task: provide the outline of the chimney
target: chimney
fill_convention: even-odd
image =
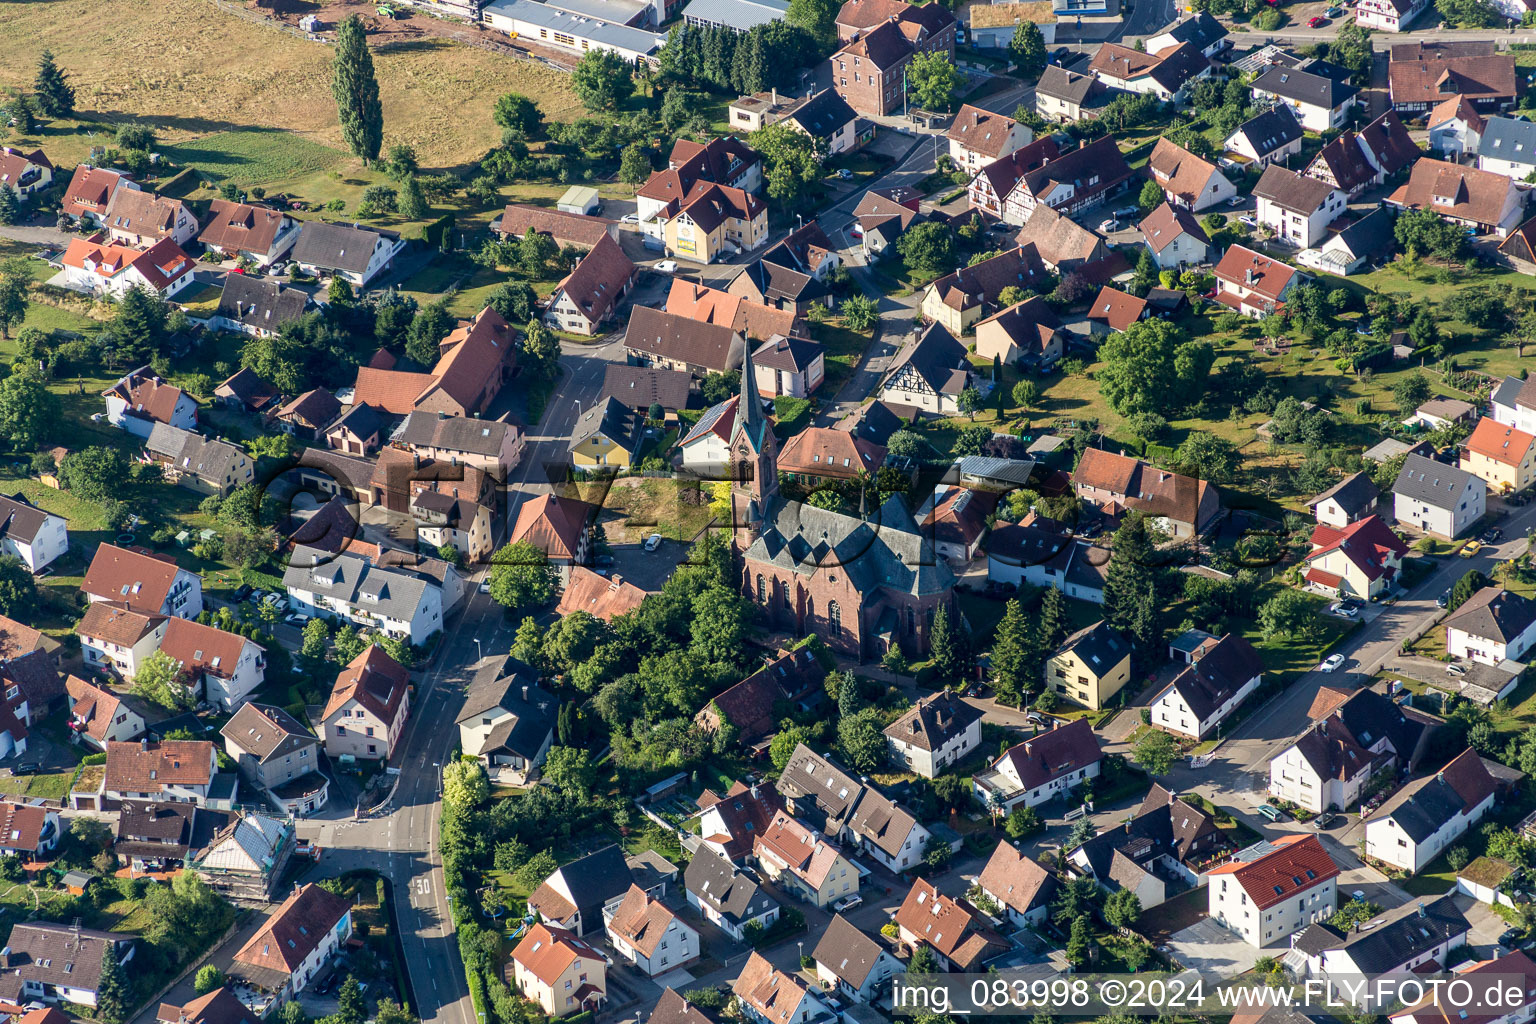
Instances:
[[[777,92],[776,85],[771,90],[771,106],[776,107],[778,103]]]
[[[1427,917],[1424,902],[1419,902],[1417,906],[1417,914],[1421,919]]]
[[[522,687],[522,697],[525,703],[529,698],[529,686],[525,684]]]
[[[141,751],[147,752],[149,748],[149,740],[146,738],[141,738]]]

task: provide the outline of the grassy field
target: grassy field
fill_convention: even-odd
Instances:
[[[349,158],[345,152],[293,133],[270,129],[255,128],[221,132],[175,146],[166,147],[164,152],[177,166],[192,166],[215,180],[231,180],[244,185],[263,185],[296,180],[306,175],[331,171],[345,164]]]
[[[104,20],[95,0],[57,0],[49,3],[11,4],[0,22],[0,48],[9,58],[0,65],[0,87],[30,87],[37,57],[45,47],[74,78],[80,115],[98,121],[142,120],[155,126],[165,141],[179,143],[219,133],[258,128],[271,129],[278,154],[247,151],[243,155],[259,165],[310,157],[290,157],[281,133],[293,133],[305,155],[304,140],[341,150],[339,123],[329,89],[330,48],[225,12],[201,0],[120,0]],[[431,41],[374,55],[384,112],[386,145],[401,141],[415,146],[424,167],[446,168],[471,162],[499,140],[500,132],[490,118],[495,97],[512,90],[535,98],[551,120],[570,120],[580,109],[564,75],[541,66],[453,43]],[[84,156],[96,139],[70,136],[41,139],[54,163],[68,165]]]

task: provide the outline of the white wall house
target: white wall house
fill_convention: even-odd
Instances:
[[[909,769],[926,778],[934,778],[975,750],[981,743],[981,712],[944,689],[920,701],[884,730],[892,760],[906,765]]]
[[[167,618],[143,614],[94,602],[75,628],[80,638],[83,658],[87,668],[114,673],[125,679],[131,679],[145,660],[158,650],[166,630]]]
[[[1466,944],[1472,927],[1455,903],[1457,895],[1454,891],[1440,897],[1409,902],[1376,918],[1371,928],[1354,931],[1341,939],[1327,941],[1327,936],[1319,936],[1326,948],[1294,949],[1287,959],[1295,956],[1299,975],[1331,980],[1358,979],[1365,976],[1384,981],[1403,978],[1432,962],[1443,966],[1452,951]],[[1366,985],[1348,989],[1335,985],[1340,998],[1366,1009],[1383,1010],[1395,1000],[1396,986]],[[1373,992],[1393,995],[1384,1003],[1371,997]]]
[[[372,627],[389,636],[408,641],[418,647],[443,628],[443,604],[441,588],[415,574],[372,566],[366,558],[346,554],[335,556],[300,546],[284,574],[284,584],[295,612]]]
[[[1444,620],[1447,653],[1453,658],[1470,660],[1493,666],[1508,660],[1522,661],[1536,642],[1536,601],[1498,587],[1487,586],[1477,592]]]
[[[1358,802],[1361,792],[1372,775],[1369,757],[1351,759],[1339,765],[1331,765],[1325,749],[1326,744],[1316,736],[1315,731],[1310,731],[1271,760],[1268,792],[1279,799],[1291,802],[1314,813],[1321,813],[1330,808],[1346,808]]]
[[[1394,794],[1366,822],[1365,855],[1414,875],[1455,843],[1482,818],[1495,801],[1496,783],[1475,751],[1468,749],[1445,766],[1439,773],[1414,781]]]
[[[119,298],[136,287],[163,298],[172,298],[193,283],[197,263],[171,240],[166,239],[143,251],[116,244],[100,243],[74,238],[61,258],[63,270],[52,283],[87,295]]]
[[[1241,936],[1250,945],[1261,949],[1278,943],[1305,926],[1329,918],[1336,909],[1336,879],[1340,871],[1315,835],[1290,835],[1272,842],[1267,853],[1260,847],[1240,852],[1230,861],[1210,871],[1207,896],[1209,918]]]
[[[1204,740],[1262,683],[1263,666],[1255,649],[1241,636],[1228,634],[1185,669],[1154,699],[1151,708],[1152,725],[1172,733],[1196,740]]]
[[[34,574],[68,551],[69,543],[65,518],[37,508],[19,494],[14,497],[0,496],[0,539],[0,555],[14,556],[22,561]]]
[[[1006,813],[1017,806],[1034,807],[1056,797],[1065,798],[1072,789],[1099,775],[1103,755],[1097,739],[1086,719],[1079,719],[1009,748],[986,770],[973,777],[973,791],[984,806]]]
[[[1403,31],[1405,27],[1429,6],[1429,0],[1360,0],[1355,9],[1355,23],[1368,30],[1395,32]]]
[[[1485,481],[1471,473],[1416,454],[1408,454],[1394,486],[1394,514],[1398,522],[1426,533],[1448,538],[1458,537],[1484,516],[1487,489]]]
[[[696,960],[700,954],[700,935],[659,900],[649,896],[638,886],[632,884],[622,900],[610,903],[602,912],[609,941],[616,951],[647,976],[654,977]]]
[[[1256,217],[1260,224],[1270,229],[1277,237],[1303,248],[1310,248],[1327,237],[1328,227],[1347,207],[1348,197],[1341,191],[1318,179],[1303,176],[1278,165],[1268,166],[1254,191],[1257,202]]]

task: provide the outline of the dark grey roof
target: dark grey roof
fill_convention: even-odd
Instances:
[[[242,750],[253,755],[264,763],[286,755],[304,747],[317,745],[319,741],[307,728],[281,707],[250,702],[243,705],[220,731],[220,735]]]
[[[816,753],[802,743],[796,747],[779,778],[777,788],[787,799],[810,799],[827,819],[844,820],[851,812],[863,790],[862,784],[828,759]]]
[[[1298,212],[1309,216],[1324,206],[1336,187],[1326,182],[1299,174],[1272,162],[1264,171],[1253,191],[1254,197],[1265,199],[1289,211]]]
[[[1257,652],[1247,640],[1230,632],[1176,676],[1167,689],[1175,690],[1201,722],[1224,704],[1249,681],[1263,672],[1263,664]]]
[[[786,120],[792,121],[799,125],[813,138],[825,141],[856,119],[856,114],[846,101],[832,89],[828,88],[819,93],[786,116]]]
[[[957,368],[969,366],[966,348],[941,324],[935,321],[926,330],[904,359],[887,373],[887,381],[894,379],[902,370],[910,366],[938,394],[945,393],[946,387]]]
[[[333,224],[315,220],[304,221],[298,240],[292,252],[293,259],[299,263],[324,269],[346,271],[360,274],[366,271],[376,245],[381,237],[393,240],[399,237],[398,233],[382,229],[366,228],[360,225]]]
[[[1083,105],[1095,94],[1105,94],[1109,90],[1094,76],[1070,71],[1059,65],[1046,65],[1037,84],[1036,94],[1067,102],[1079,106]]]
[[[428,583],[416,575],[369,565],[365,559],[352,554],[334,554],[302,546],[294,547],[290,564],[283,577],[285,588],[319,594],[352,605],[363,603],[371,614],[407,622],[412,621]],[[364,602],[360,599],[363,594],[376,596]]]
[[[1337,948],[1342,944],[1345,935],[1325,924],[1320,922],[1309,925],[1296,934],[1293,939],[1292,947],[1312,956],[1316,956],[1327,950]]]
[[[1070,635],[1057,650],[1051,653],[1052,658],[1068,653],[1074,653],[1100,675],[1110,671],[1130,654],[1131,648],[1125,637],[1105,621],[1101,620]]]
[[[1463,800],[1451,786],[1433,776],[1428,776],[1407,785],[1374,812],[1371,821],[1376,822],[1390,818],[1415,844],[1423,842],[1458,814],[1467,809]]]
[[[1209,14],[1201,12],[1179,22],[1164,33],[1172,36],[1176,41],[1192,43],[1201,50],[1228,35],[1227,30]]]
[[[1384,974],[1393,972],[1454,937],[1469,932],[1472,926],[1455,904],[1453,892],[1430,901],[1411,902],[1383,914],[1371,930],[1354,933],[1322,949],[1342,949],[1362,974]]]
[[[813,951],[812,957],[839,979],[857,989],[862,987],[884,949],[878,942],[846,920],[841,914],[834,914]]]
[[[1339,232],[1337,238],[1355,257],[1376,255],[1384,258],[1395,246],[1394,232],[1395,214],[1388,208],[1381,206]]]
[[[288,286],[276,280],[232,273],[226,275],[217,312],[217,316],[261,330],[276,331],[284,324],[301,318],[309,301],[309,295],[300,289]]]
[[[1516,400],[1526,382],[1515,376],[1506,376],[1495,389],[1491,397],[1492,403],[1511,408],[1515,408]]]
[[[401,443],[490,456],[500,453],[506,433],[515,429],[505,422],[464,417],[451,417],[432,412],[416,411],[407,416],[395,438]]]
[[[1489,586],[1481,589],[1454,611],[1442,624],[1448,628],[1457,628],[1473,636],[1507,643],[1515,639],[1536,621],[1536,602],[1521,595],[1498,587]]]
[[[858,438],[885,446],[892,434],[906,426],[906,421],[882,401],[877,400],[851,415],[852,431]]]
[[[49,518],[60,518],[34,506],[21,492],[11,497],[0,495],[0,537],[8,537],[23,543],[31,544]],[[156,429],[162,425],[155,423]]]
[[[339,419],[326,428],[327,433],[345,429],[361,438],[365,439],[376,436],[383,427],[385,419],[384,413],[379,409],[366,403],[360,403],[353,406]]]
[[[612,397],[637,410],[648,410],[652,404],[659,404],[666,410],[677,411],[687,407],[693,378],[687,372],[658,367],[633,366],[622,363],[610,363],[605,366],[602,388],[599,394],[599,400]]]
[[[883,588],[914,595],[948,593],[956,579],[945,561],[936,557],[929,538],[920,533],[900,494],[893,494],[869,520],[796,502],[774,499],[764,516],[762,532],[751,544],[745,555],[747,562],[766,563],[791,572],[809,575],[819,571],[831,556],[843,567],[851,584],[864,596]]]
[[[613,397],[609,397],[582,414],[573,430],[569,447],[573,452],[594,435],[601,434],[630,454],[634,454],[643,436],[643,415]]]
[[[1380,496],[1379,489],[1369,476],[1363,472],[1357,472],[1347,477],[1314,498],[1308,504],[1308,508],[1314,508],[1330,498],[1334,500],[1347,514],[1356,515],[1367,510]]]
[[[1148,71],[1151,78],[1170,92],[1176,92],[1188,82],[1210,68],[1210,60],[1201,51],[1201,47],[1185,41]]]
[[[1304,132],[1291,107],[1279,104],[1240,125],[1237,132],[1245,137],[1257,155],[1262,158],[1301,138]]]
[[[1436,721],[1411,709],[1404,709],[1383,694],[1371,689],[1363,689],[1355,692],[1342,704],[1336,708],[1334,713],[1345,725],[1353,739],[1363,748],[1371,749],[1385,736],[1402,763],[1412,765],[1427,728]]]
[[[1481,483],[1473,474],[1417,454],[1408,454],[1393,487],[1395,493],[1440,509],[1454,509],[1467,489],[1474,481]]]
[[[1281,67],[1270,67],[1252,83],[1252,89],[1265,92],[1298,102],[1329,109],[1336,108],[1356,95],[1359,90],[1352,86],[1334,80],[1321,74]]]
[[[456,721],[462,723],[481,716],[494,709],[505,710],[510,716],[495,724],[481,751],[506,750],[530,759],[536,756],[554,730],[560,701],[537,685],[537,673],[521,661],[509,658],[504,666],[493,664],[488,672],[481,673],[466,692],[465,704]]]
[[[1495,116],[1487,118],[1478,149],[1478,157],[1502,160],[1527,165],[1536,165],[1536,122],[1516,118]]]
[[[700,847],[684,871],[684,888],[699,900],[721,914],[729,922],[739,925],[768,913],[778,902],[749,878],[737,870],[726,857],[708,847]]]
[[[942,690],[923,698],[884,729],[885,735],[893,740],[932,752],[940,749],[954,738],[962,735],[982,717],[982,712],[948,690]]]
[[[38,921],[14,925],[6,942],[12,957],[7,972],[16,971],[24,979],[48,985],[94,991],[99,984],[106,944],[110,942],[119,948],[121,960],[122,948],[133,945],[133,936],[90,929],[73,930],[70,925]]]
[[[565,881],[582,916],[584,930],[591,930],[592,926],[588,922],[601,920],[601,908],[611,900],[622,896],[634,882],[622,849],[616,844],[611,844],[563,866],[558,871]]]
[[[973,455],[963,457],[957,462],[959,479],[979,479],[1017,487],[1027,486],[1033,473],[1035,462],[1031,459],[1012,459]]]
[[[243,467],[248,458],[245,452],[235,446],[222,441],[208,439],[199,434],[158,422],[153,425],[149,438],[145,442],[146,450],[164,457],[177,471],[220,486],[234,481],[229,480],[236,469]]]

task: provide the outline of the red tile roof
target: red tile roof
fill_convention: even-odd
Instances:
[[[0,849],[31,854],[36,851],[42,839],[42,833],[47,820],[48,809],[42,805],[5,802],[0,804]]]
[[[207,740],[167,740],[158,742],[108,742],[105,776],[105,789],[114,792],[161,792],[166,785],[207,786],[215,770],[214,745]]]
[[[60,207],[61,211],[75,218],[86,212],[104,214],[113,192],[125,175],[105,168],[96,168],[82,164],[77,166],[64,194]]]
[[[265,254],[269,252],[277,235],[281,229],[286,215],[276,210],[220,199],[212,199],[209,208],[209,221],[199,234],[198,240],[204,244],[230,252],[241,251]]]
[[[886,448],[854,436],[849,432],[831,428],[809,427],[785,441],[778,457],[778,471],[818,477],[853,478],[860,472],[873,473],[879,469],[886,455]]]
[[[131,648],[146,636],[167,621],[164,615],[137,612],[112,602],[93,602],[77,624],[75,631],[79,636]]]
[[[1406,555],[1408,547],[1377,515],[1370,515],[1341,529],[1319,523],[1314,529],[1311,539],[1313,547],[1306,560],[1310,561],[1338,549],[1372,581],[1396,572],[1388,563],[1388,556],[1395,555],[1399,560]]]
[[[93,685],[73,675],[68,675],[65,684],[67,693],[74,702],[70,711],[71,719],[85,721],[84,733],[103,743],[121,704],[120,699],[108,690]]]
[[[1468,450],[1495,461],[1517,468],[1524,460],[1536,438],[1532,435],[1497,422],[1490,417],[1482,417],[1466,443]]]
[[[393,723],[404,701],[410,673],[377,645],[370,645],[339,673],[323,714],[323,719],[328,720],[348,702],[354,700],[387,726]]]
[[[122,548],[105,542],[98,547],[81,585],[81,590],[87,594],[108,601],[120,603],[132,610],[145,613],[158,613],[165,602],[180,569],[171,557],[153,554],[143,548]]]
[[[1012,763],[1025,790],[1033,790],[1055,779],[1075,772],[1100,761],[1103,755],[1098,740],[1086,719],[1078,719],[1008,748],[998,759],[998,764],[1005,760]]]
[[[1241,245],[1231,245],[1215,269],[1215,277],[1244,288],[1272,302],[1278,303],[1296,273],[1295,269],[1282,262],[1260,254]],[[1251,271],[1253,276],[1251,281],[1248,276]]]
[[[263,649],[240,635],[187,619],[171,618],[159,649],[178,663],[187,671],[205,673],[229,679],[238,664],[246,643],[251,643],[259,651]]]
[[[1271,844],[1275,849],[1256,859],[1244,862],[1234,861],[1212,869],[1210,875],[1233,875],[1258,909],[1263,910],[1338,876],[1339,869],[1315,835],[1293,835],[1274,840]]]
[[[570,560],[575,559],[586,524],[595,507],[586,502],[544,493],[523,503],[510,538],[512,544],[526,539],[552,559]]]
[[[604,961],[603,954],[568,930],[539,923],[529,929],[512,953],[513,959],[546,985],[553,986],[576,959]]]
[[[351,905],[349,901],[328,891],[316,884],[308,884],[290,896],[267,921],[233,957],[236,963],[287,973],[297,970],[303,962],[350,911]]]
[[[912,886],[895,916],[895,921],[901,929],[932,947],[961,969],[978,969],[982,961],[1005,948],[1000,938],[986,926],[975,912],[953,899],[940,893],[935,885],[919,877]]]
[[[605,577],[583,566],[572,566],[555,613],[562,617],[579,610],[606,621],[638,608],[647,592],[617,575]]]
[[[1146,300],[1129,294],[1113,287],[1105,285],[1091,304],[1087,316],[1088,320],[1103,323],[1117,331],[1123,331],[1143,317],[1147,307]]]

